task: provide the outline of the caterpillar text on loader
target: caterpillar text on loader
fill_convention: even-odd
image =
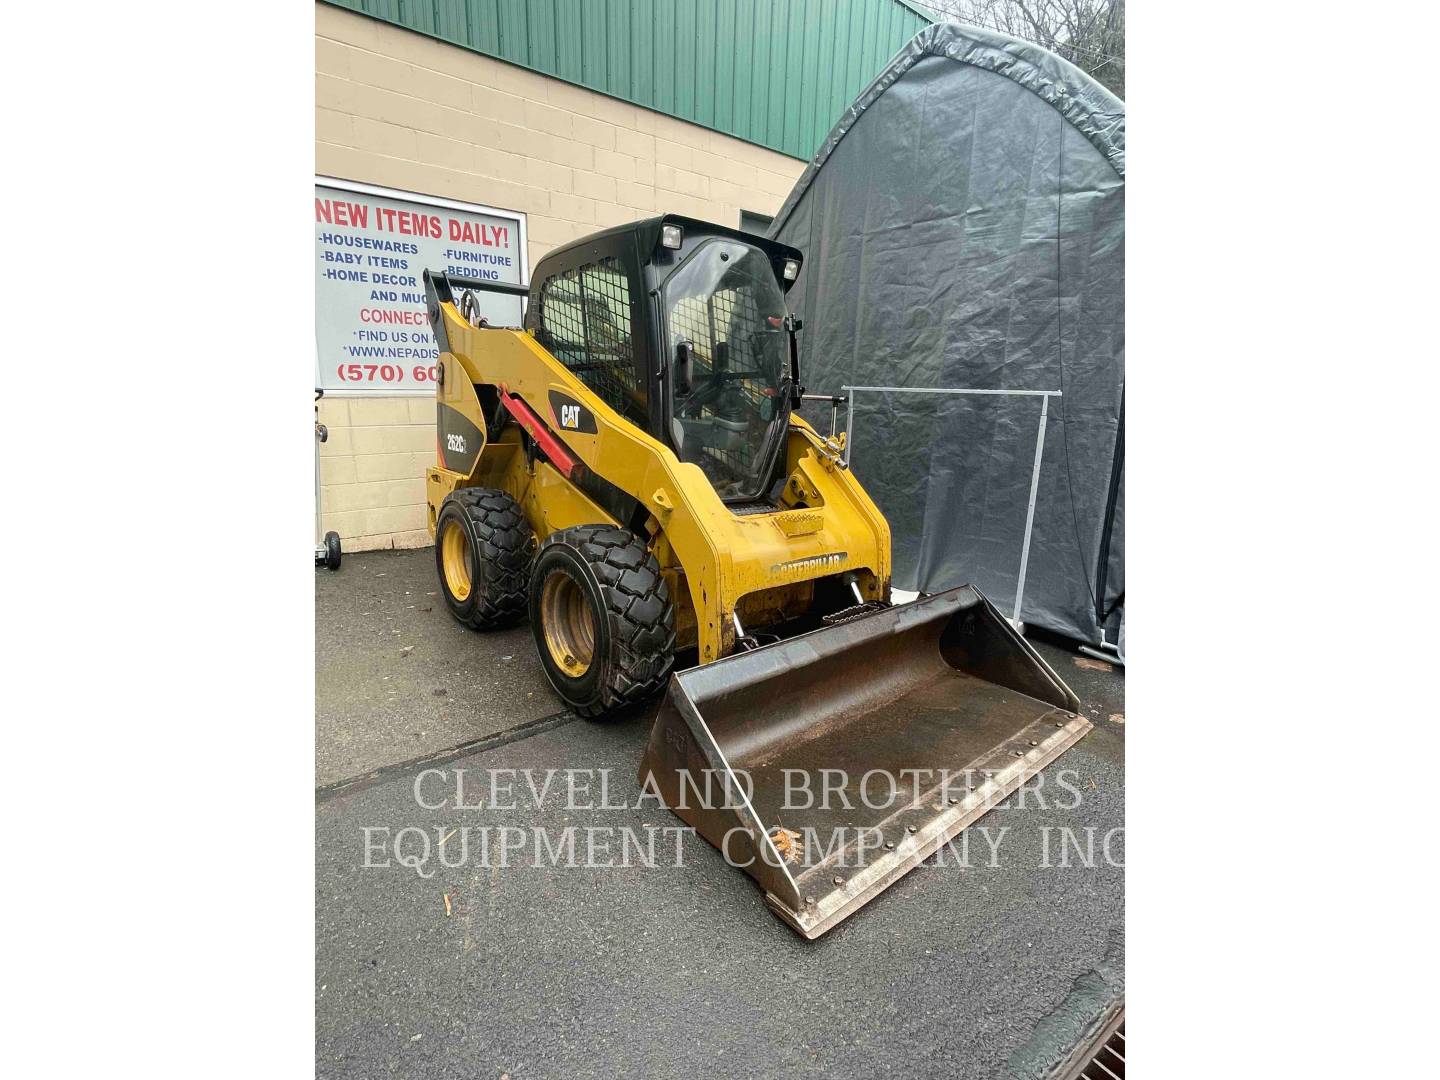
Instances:
[[[760,883],[773,910],[804,936],[814,939],[877,895],[1088,732],[1075,695],[984,597],[968,585],[892,607],[890,533],[885,519],[842,461],[843,440],[823,437],[795,412],[801,400],[794,319],[784,297],[801,270],[802,253],[775,241],[668,214],[601,232],[547,255],[527,287],[425,273],[428,313],[440,353],[436,466],[427,472],[427,497],[442,593],[456,618],[481,631],[528,618],[544,669],[557,694],[575,713],[595,719],[666,692],[641,765],[641,780],[683,819]],[[492,328],[478,313],[485,291],[528,296],[525,328]],[[674,674],[675,656],[692,652],[696,664]]]

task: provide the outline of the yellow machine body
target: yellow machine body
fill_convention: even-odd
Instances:
[[[538,539],[575,524],[620,523],[549,462],[525,455],[518,426],[509,423],[493,441],[487,431],[476,385],[491,385],[526,404],[553,433],[563,430],[549,403],[551,390],[582,403],[596,418],[595,433],[564,430],[563,443],[581,467],[638,500],[648,512],[647,529],[676,605],[677,647],[695,646],[702,665],[731,654],[737,641],[736,614],[747,632],[803,613],[816,580],[852,572],[864,601],[888,599],[891,573],[889,528],[879,509],[841,461],[841,443],[822,438],[807,422],[792,413],[786,435],[786,480],[778,509],[770,513],[736,515],[725,505],[701,469],[617,413],[526,331],[473,326],[451,301],[439,305],[450,349],[442,353],[438,404],[456,410],[479,431],[485,443],[471,470],[462,474],[440,464],[426,472],[431,535],[443,500],[458,487],[480,486],[504,490],[519,503]]]

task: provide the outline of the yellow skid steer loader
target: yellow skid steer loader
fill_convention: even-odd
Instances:
[[[802,252],[777,242],[685,217],[667,215],[606,230],[551,253],[537,266],[530,288],[426,272],[427,308],[439,352],[437,466],[427,471],[427,498],[442,594],[456,619],[481,631],[528,619],[547,678],[568,708],[585,717],[601,718],[666,692],[641,765],[642,783],[763,887],[772,909],[803,935],[816,938],[883,890],[1077,741],[1090,728],[1069,688],[982,595],[968,585],[892,607],[890,534],[886,520],[843,462],[843,438],[825,438],[796,413],[802,401],[794,319],[784,297],[802,270]],[[524,328],[492,328],[478,313],[477,294],[489,291],[528,297]],[[695,663],[674,674],[677,654]]]

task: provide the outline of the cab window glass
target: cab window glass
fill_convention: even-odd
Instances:
[[[786,303],[767,255],[759,249],[736,240],[716,238],[701,245],[669,279],[664,289],[666,330],[669,351],[673,409],[670,435],[680,459],[700,465],[723,499],[757,498],[767,486],[776,443],[787,422]],[[689,371],[677,373],[682,348]]]

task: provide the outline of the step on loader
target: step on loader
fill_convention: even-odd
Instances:
[[[569,710],[597,720],[663,696],[640,768],[641,783],[760,884],[773,911],[804,936],[814,939],[873,898],[1076,742],[1090,729],[1072,692],[982,595],[967,585],[892,607],[890,534],[886,520],[844,463],[844,435],[826,438],[800,416],[799,322],[784,299],[803,268],[802,252],[781,243],[682,216],[665,215],[600,232],[545,256],[528,287],[426,272],[427,312],[438,347],[437,465],[427,471],[427,501],[442,595],[456,619],[480,631],[528,621],[548,680]],[[494,327],[481,314],[486,292],[526,296],[525,327]]]

